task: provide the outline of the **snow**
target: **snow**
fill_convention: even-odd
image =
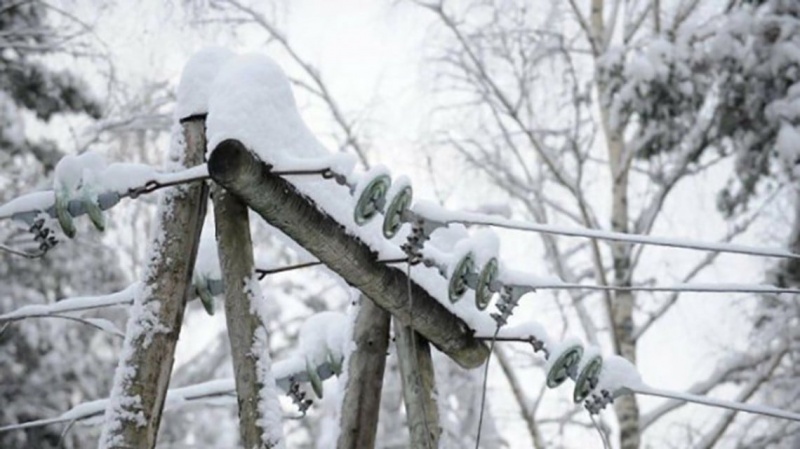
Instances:
[[[220,72],[214,82],[209,107],[207,123],[209,148],[213,149],[225,139],[236,138],[263,160],[278,169],[291,169],[298,166],[324,166],[341,157],[327,151],[306,126],[297,110],[289,81],[275,62],[263,55],[244,55],[231,60]],[[312,199],[321,210],[343,225],[348,233],[358,238],[375,251],[380,259],[393,259],[405,257],[398,245],[382,238],[382,214],[363,226],[356,226],[353,213],[357,197],[352,196],[349,187],[337,185],[334,181],[314,176],[286,176],[287,181],[291,182],[301,193]],[[474,293],[469,290],[457,304],[451,304],[447,298],[447,282],[436,269],[417,265],[411,268],[413,280],[441,302],[447,309],[461,317],[475,330],[495,329],[495,324],[487,314],[479,312],[474,306]],[[357,177],[349,173],[340,173],[347,176],[351,186],[366,178],[363,174]],[[404,226],[395,241],[405,239],[409,226]],[[441,232],[437,230],[435,234],[450,237],[453,231]],[[406,266],[395,267],[405,272]],[[430,244],[439,239],[432,236]],[[463,230],[463,226],[450,227]]]
[[[555,363],[562,354],[574,346],[584,347],[582,343],[577,337],[568,337],[562,341],[553,343],[551,346],[546,346],[548,353],[547,361],[544,368],[544,372],[549,372],[553,367]]]
[[[577,370],[578,373],[582,372],[595,357],[601,355],[601,350],[596,346],[590,345],[585,347],[580,361]]]
[[[599,375],[598,382],[591,394],[601,395],[602,390],[606,390],[614,397],[618,396],[641,386],[644,385],[642,381],[641,376],[635,366],[628,360],[618,355],[612,355],[604,357],[602,369]]]
[[[501,327],[497,334],[499,338],[510,338],[523,340],[532,337],[543,343],[545,348],[549,348],[553,346],[554,342],[546,331],[544,326],[540,323],[532,320],[513,325],[514,326],[509,325]]]
[[[87,193],[90,198],[95,199],[99,194],[110,193],[122,196],[129,195],[129,191],[153,183],[161,185],[170,184],[177,184],[191,180],[208,177],[207,165],[203,164],[194,167],[173,172],[162,172],[148,165],[135,163],[112,163],[107,166],[90,170],[73,156],[68,155],[63,158],[69,160],[62,168],[61,177],[57,177],[54,183],[55,191],[74,197],[80,192]],[[55,201],[55,195],[52,189],[27,194],[13,199],[0,206],[0,219],[12,217],[38,211],[46,211],[53,217],[55,213],[53,208]],[[85,179],[89,180],[86,185],[87,190],[83,192],[81,182]]]
[[[0,132],[5,140],[13,147],[23,145],[25,141],[25,122],[22,118],[16,103],[6,91],[0,91]]]
[[[352,306],[348,308],[343,328],[335,330],[331,328],[329,332],[334,331],[339,336],[330,336],[325,341],[331,346],[338,347],[342,353],[340,358],[341,372],[336,381],[336,387],[332,394],[326,395],[322,407],[330,407],[330,412],[325,414],[331,415],[331,419],[322,421],[328,424],[328,430],[325,434],[327,445],[320,441],[317,447],[334,447],[339,436],[341,419],[344,415],[342,410],[345,396],[345,390],[349,381],[349,368],[350,358],[357,346],[354,340],[356,322],[361,306],[359,299],[362,293],[353,289],[350,293]]]
[[[177,103],[175,112],[176,118],[181,119],[196,115],[201,115],[207,113],[211,85],[220,70],[228,60],[234,57],[234,53],[223,47],[207,47],[194,54],[184,66],[177,92]]]
[[[46,210],[54,205],[54,193],[51,189],[46,191],[34,192],[15,198],[0,206],[0,218],[6,218],[11,217],[17,214],[31,211]]]
[[[244,279],[244,292],[247,296],[250,308],[250,313],[254,315],[262,325],[255,332],[250,352],[256,363],[256,383],[259,387],[258,396],[258,412],[257,425],[262,430],[261,439],[263,444],[267,447],[281,449],[285,447],[282,424],[282,413],[278,397],[278,390],[274,374],[272,370],[272,362],[270,357],[268,336],[266,330],[266,323],[268,323],[268,315],[264,297],[261,291],[256,274],[252,274]]]
[[[141,287],[141,283],[135,283],[120,291],[107,295],[66,298],[50,304],[36,305],[26,305],[6,314],[0,315],[0,322],[4,321],[36,316],[50,315],[68,312],[74,312],[116,305],[131,304],[136,293]]]
[[[197,280],[199,279],[212,280],[221,280],[222,276],[216,238],[213,233],[213,227],[204,227],[199,243],[193,277]],[[208,231],[205,229],[212,229]]]
[[[65,194],[72,196],[80,184],[83,173],[83,168],[80,161],[79,156],[69,154],[61,158],[57,164],[54,171],[54,191],[60,194]]]
[[[351,154],[329,154],[308,129],[299,115],[289,81],[279,66],[267,56],[256,54],[245,54],[235,58],[223,67],[213,84],[207,121],[208,147],[213,150],[222,141],[229,138],[235,138],[254,151],[263,160],[278,170],[305,170],[333,167],[339,174],[349,177],[356,161]]]
[[[436,203],[426,200],[417,200],[412,207],[413,212],[420,216],[421,216],[428,220],[444,223],[451,221],[452,213],[440,205]]]
[[[96,400],[76,405],[59,417],[65,420],[77,420],[98,415],[103,412],[107,404],[107,400]]]
[[[138,425],[145,425],[145,420],[140,397],[136,395],[128,395],[137,367],[132,363],[137,347],[147,347],[152,340],[153,333],[166,330],[158,323],[158,309],[161,304],[157,301],[145,301],[151,293],[146,286],[142,285],[136,291],[126,328],[126,334],[115,375],[111,395],[108,401],[105,413],[105,423],[100,439],[99,448],[115,447],[122,443],[122,437],[119,433],[125,421],[132,422]]]
[[[224,398],[228,399],[235,394],[235,378],[225,378],[212,380],[183,387],[169,389],[166,396],[165,411],[175,411],[193,403],[202,402],[208,402],[218,398]],[[18,429],[77,420],[88,422],[102,414],[109,404],[109,398],[80,403],[55,418],[45,419],[11,425],[6,427],[0,427],[0,431],[14,429]],[[305,361],[297,357],[290,357],[274,364],[272,371],[277,380],[276,385],[280,386],[282,390],[287,391],[290,384],[290,379],[307,381]],[[319,367],[318,372],[324,380],[331,375],[330,371]]]
[[[268,340],[266,330],[262,327],[256,330],[251,350],[256,362],[257,385],[259,385],[258,398],[258,414],[257,425],[262,430],[261,441],[267,447],[280,449],[285,447],[284,442],[282,423],[282,413],[279,401],[277,385],[271,369],[272,364],[269,354]]]
[[[480,229],[472,235],[472,237],[468,240],[475,259],[476,269],[480,270],[490,259],[498,257],[500,243],[497,235],[492,229]]]
[[[332,311],[326,311],[312,315],[305,320],[300,330],[297,349],[299,354],[315,366],[319,365],[327,361],[330,356],[340,360],[344,357],[347,342],[351,341],[347,334],[348,329],[352,330],[351,319],[344,313]]]
[[[799,163],[800,163],[800,131],[790,123],[782,122],[776,140],[775,149],[780,157],[788,167],[793,167]]]
[[[358,175],[356,178],[355,188],[353,190],[352,197],[356,199],[360,198],[366,188],[372,180],[377,178],[380,176],[391,176],[388,168],[382,165],[378,165],[371,168],[364,173]]]

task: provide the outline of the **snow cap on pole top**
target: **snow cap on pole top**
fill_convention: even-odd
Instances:
[[[263,54],[245,54],[231,59],[222,68],[212,84],[208,107],[207,127],[208,147],[212,153],[220,143],[227,140],[234,140],[239,142],[276,170],[296,171],[329,169],[341,176],[349,177],[356,164],[356,157],[346,153],[331,154],[317,139],[305,124],[297,108],[289,80],[278,64]]]
[[[244,54],[230,61],[223,67],[212,85],[207,123],[209,148],[213,150],[219,143],[227,139],[236,139],[253,151],[264,161],[278,168],[282,163],[299,159],[317,159],[329,155],[306,126],[298,112],[289,80],[281,68],[269,57],[259,54]]]
[[[203,115],[207,113],[212,83],[225,63],[233,58],[235,54],[226,48],[218,47],[207,47],[194,54],[184,67],[177,92],[176,118],[180,120],[197,115]]]

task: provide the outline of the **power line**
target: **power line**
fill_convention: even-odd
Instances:
[[[427,225],[433,228],[446,226],[452,223],[458,223],[468,225],[480,225],[547,234],[602,240],[626,243],[708,251],[770,257],[800,259],[800,254],[793,253],[779,248],[760,248],[742,245],[722,243],[711,243],[646,235],[632,234],[586,228],[571,227],[565,227],[506,219],[490,215],[467,212],[457,212],[444,210],[429,212],[427,206],[420,210],[419,206],[415,205],[416,207],[404,214],[406,221],[421,220]]]

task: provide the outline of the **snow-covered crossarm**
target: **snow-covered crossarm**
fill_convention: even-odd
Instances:
[[[238,140],[226,140],[215,147],[208,163],[210,174],[215,181],[242,199],[252,209],[299,244],[379,305],[407,324],[411,320],[406,301],[409,295],[407,278],[402,271],[377,263],[379,254],[387,258],[403,257],[400,251],[376,254],[376,250],[360,239],[368,236],[354,236],[351,230],[322,210],[293,184],[272,173],[271,168],[256,157]],[[415,306],[413,324],[418,332],[464,367],[472,368],[481,364],[489,353],[486,346],[472,338],[469,328],[463,320],[448,310],[415,280],[410,284]],[[375,237],[383,250],[389,248],[379,231]]]
[[[184,387],[168,389],[165,405],[165,411],[178,411],[183,408],[195,404],[214,401],[220,399],[230,400],[231,405],[235,403],[235,382],[233,378],[228,378],[204,382]],[[106,398],[78,404],[57,417],[14,424],[0,427],[0,432],[4,432],[29,428],[80,421],[89,424],[100,424],[102,416],[110,400]],[[291,357],[273,365],[273,372],[276,378],[276,384],[283,392],[288,392],[294,383],[309,383],[309,376],[305,359],[298,357]],[[317,366],[316,371],[320,379],[327,379],[335,375],[334,369],[328,361]]]
[[[420,202],[415,204],[406,220],[411,221],[419,219],[443,226],[452,223],[457,223],[473,225],[483,225],[525,231],[557,235],[569,236],[646,245],[651,245],[708,251],[782,258],[800,258],[800,254],[796,254],[779,248],[763,248],[724,243],[700,242],[683,239],[644,235],[631,234],[585,228],[567,227],[513,220],[495,216],[469,212],[449,211],[433,203],[427,202]]]

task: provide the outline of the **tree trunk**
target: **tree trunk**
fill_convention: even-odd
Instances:
[[[611,227],[614,232],[629,233],[628,186],[629,170],[624,161],[624,145],[621,134],[618,130],[611,128],[608,117],[608,111],[603,108],[601,112],[607,142],[612,178],[612,206]],[[635,298],[631,291],[615,291],[612,307],[613,338],[619,354],[636,365],[636,341],[633,335],[634,328],[633,317]],[[620,449],[636,449],[640,446],[639,413],[635,395],[624,395],[617,399],[614,405],[620,428]],[[614,286],[631,287],[631,244],[612,243]]]
[[[191,280],[207,203],[207,187],[205,183],[194,184],[169,188],[160,198],[159,213],[160,226],[151,245],[151,253],[141,292],[136,297],[132,306],[120,362],[115,374],[114,384],[99,445],[103,448],[154,448],[174,360],[175,347],[180,333],[185,305],[191,291]],[[184,143],[183,154],[170,154],[188,168],[203,163],[206,144],[204,118],[194,118],[181,121]]]
[[[433,449],[438,448],[441,431],[436,400],[435,382],[433,366],[429,343],[420,335],[415,333],[413,329],[395,321],[395,341],[400,369],[407,420],[410,436],[410,447],[414,448]]]
[[[239,197],[273,226],[281,230],[378,305],[405,323],[409,323],[413,312],[413,324],[416,330],[465,369],[479,367],[489,355],[487,346],[473,338],[472,332],[463,320],[450,312],[417,283],[411,281],[411,290],[415,303],[414,311],[408,309],[408,279],[402,271],[377,263],[375,253],[365,244],[348,233],[339,223],[323,212],[311,201],[297,191],[293,185],[270,173],[269,167],[260,161],[237,140],[225,140],[213,151],[208,164],[210,174],[215,181]]]
[[[361,295],[359,308],[354,327],[354,340],[356,348],[349,357],[345,393],[342,405],[340,431],[337,448],[341,449],[358,448],[369,449],[374,447],[378,423],[385,365],[389,339],[390,315],[367,298]]]

